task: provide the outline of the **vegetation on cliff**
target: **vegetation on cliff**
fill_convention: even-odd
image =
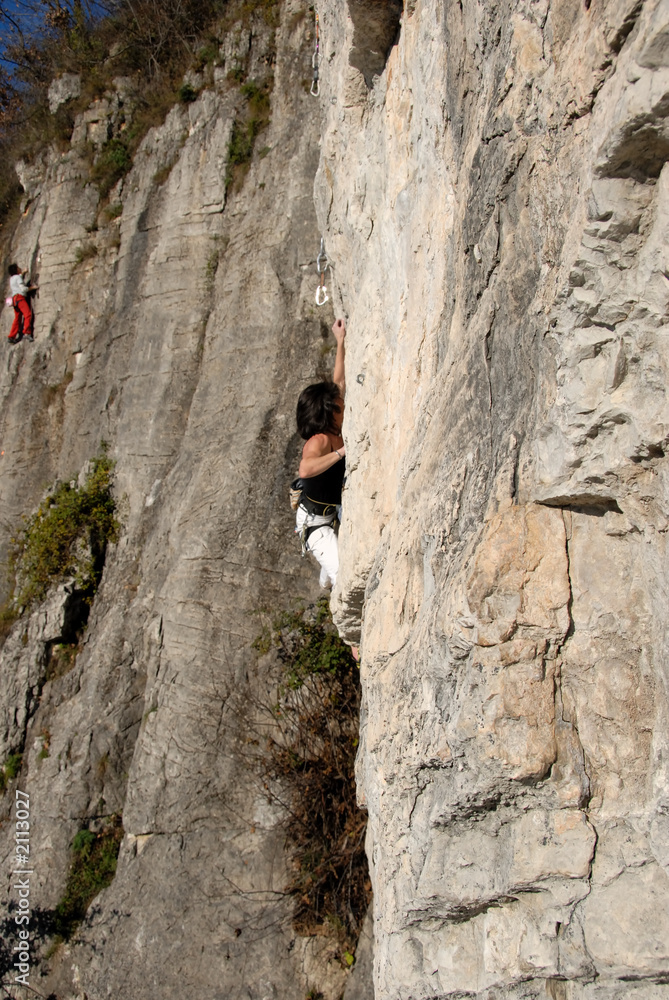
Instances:
[[[372,893],[364,845],[367,816],[356,804],[355,770],[359,726],[360,690],[358,666],[333,625],[327,599],[322,599],[317,605],[277,615],[254,644],[260,654],[275,650],[283,666],[278,702],[264,711],[257,726],[260,766],[266,785],[287,810],[286,834],[294,870],[286,890],[295,900],[293,923],[298,933],[309,935],[326,928],[339,937],[341,963],[352,964],[355,946]]]
[[[16,207],[21,190],[12,165],[18,158],[32,158],[50,142],[64,142],[70,139],[76,115],[111,88],[115,78],[122,77],[131,82],[132,120],[120,136],[114,136],[96,160],[93,179],[104,196],[130,167],[135,150],[150,127],[161,122],[174,103],[192,101],[198,92],[182,79],[189,68],[200,72],[216,60],[225,34],[234,23],[248,23],[255,15],[274,25],[280,0],[88,0],[24,0],[19,14],[12,15],[5,4],[0,10],[0,227]],[[50,111],[48,90],[53,80],[66,72],[80,76],[80,93]],[[251,130],[257,133],[262,116],[251,114]]]
[[[5,621],[10,623],[21,610],[43,599],[52,584],[69,577],[74,578],[76,586],[90,601],[98,587],[108,544],[117,540],[120,524],[116,515],[116,502],[112,492],[113,463],[103,450],[93,461],[82,485],[74,481],[56,483],[33,515],[25,520],[25,527],[15,542],[10,561],[10,570],[14,579],[13,596],[3,613]]]
[[[116,814],[107,818],[102,828],[95,832],[85,826],[76,834],[71,845],[71,859],[66,888],[63,896],[52,915],[52,929],[58,939],[68,939],[83,919],[90,904],[100,891],[110,885],[116,872],[118,854],[123,836],[122,816]]]
[[[4,794],[8,783],[16,778],[20,771],[22,762],[22,754],[18,753],[14,753],[9,755],[0,768],[0,794]]]
[[[228,152],[228,161],[226,175],[226,191],[240,186],[250,164],[257,136],[269,124],[270,110],[270,82],[265,82],[261,87],[253,80],[242,83],[241,92],[246,102],[243,112],[234,121]]]
[[[119,852],[124,833],[121,813],[115,813],[85,823],[75,835],[70,845],[69,866],[66,883],[61,900],[52,910],[35,907],[31,910],[31,936],[34,950],[43,946],[50,940],[50,945],[45,948],[44,958],[51,958],[63,942],[71,938],[85,917],[90,904],[100,892],[111,884],[116,873]],[[11,946],[17,932],[13,914],[0,921],[0,979],[15,974],[16,953]],[[9,991],[1,995],[9,998]]]

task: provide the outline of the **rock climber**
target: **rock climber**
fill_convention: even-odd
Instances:
[[[303,549],[314,554],[321,568],[320,584],[329,590],[336,582],[339,564],[337,535],[341,510],[342,489],[345,472],[345,447],[341,432],[344,410],[345,378],[344,368],[346,327],[343,319],[337,319],[332,328],[337,345],[333,380],[313,384],[304,389],[298,399],[296,416],[298,431],[305,440],[298,472],[301,492],[296,518],[296,532],[301,536]]]
[[[14,318],[9,336],[9,344],[17,344],[22,338],[33,342],[33,314],[30,299],[31,294],[37,290],[36,286],[26,285],[25,280],[27,270],[21,271],[17,264],[10,264],[8,270],[10,280],[11,300],[14,311]]]

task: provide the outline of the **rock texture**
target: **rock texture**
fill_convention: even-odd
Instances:
[[[47,963],[40,992],[66,997],[300,999],[315,989],[331,1000],[369,996],[365,974],[372,938],[376,1000],[543,998],[558,1000],[658,1000],[669,996],[669,718],[667,659],[667,317],[669,313],[669,6],[666,0],[462,0],[320,0],[320,101],[308,97],[312,40],[304,6],[289,0],[277,36],[272,122],[241,191],[226,193],[227,148],[241,97],[226,75],[243,62],[255,77],[272,61],[273,39],[259,20],[231,31],[211,79],[191,79],[200,96],[147,135],[131,172],[109,198],[123,213],[105,221],[84,153],[120,133],[133,113],[127,80],[78,118],[71,149],[20,167],[25,210],[11,253],[40,279],[36,342],[9,351],[1,379],[0,554],[5,554],[20,510],[32,509],[55,476],[74,477],[105,438],[115,459],[126,527],[106,569],[74,669],[46,681],[50,651],[73,630],[74,598],[65,586],[7,637],[0,668],[0,755],[25,747],[20,783],[32,796],[35,912],[55,907],[64,889],[71,838],[81,826],[122,811],[125,832],[116,879],[94,902],[76,938]],[[297,940],[290,928],[280,816],[252,781],[239,740],[239,694],[251,705],[268,689],[249,649],[258,608],[316,592],[315,572],[299,559],[284,494],[298,455],[292,409],[299,388],[331,365],[313,303],[314,261],[321,231],[334,268],[327,285],[349,322],[345,432],[348,469],[335,614],[343,635],[362,646],[363,716],[358,764],[359,794],[369,811],[368,847],[374,886],[374,930],[365,929],[357,972],[347,980],[327,939]],[[0,833],[5,873],[13,844],[8,810]],[[54,89],[53,103],[66,99],[72,81]]]
[[[362,639],[363,718],[358,791],[369,810],[368,846],[375,894],[376,1000],[451,997],[657,998],[669,995],[669,803],[666,609],[667,441],[669,166],[669,8],[665,2],[405,3],[399,32],[380,67],[394,13],[389,4],[375,45],[367,33],[361,56],[359,4],[321,3],[323,140],[315,190],[319,221],[334,265],[337,304],[348,316],[346,441],[348,472],[335,619],[351,641]]]
[[[324,339],[333,317],[317,315],[313,301],[318,243],[312,183],[318,160],[318,105],[301,83],[310,73],[312,23],[295,1],[284,4],[276,39],[261,17],[231,29],[218,66],[194,102],[177,106],[143,141],[131,171],[109,196],[115,211],[106,215],[89,177],[85,143],[100,146],[131,122],[131,101],[124,80],[78,119],[70,149],[20,167],[26,206],[11,252],[40,282],[34,343],[6,349],[0,379],[0,515],[3,554],[22,511],[30,512],[54,478],[74,478],[104,438],[116,463],[116,489],[125,522],[120,542],[111,552],[74,669],[46,681],[45,665],[52,646],[65,641],[68,595],[63,589],[13,629],[4,646],[0,671],[0,760],[25,747],[19,784],[31,797],[32,906],[36,921],[62,899],[74,833],[122,811],[125,832],[115,879],[96,899],[76,937],[39,967],[40,939],[34,941],[32,987],[65,998],[296,998],[313,988],[336,1000],[347,980],[331,939],[297,939],[292,929],[281,811],[269,805],[240,749],[239,705],[268,697],[268,679],[257,675],[251,642],[262,628],[257,612],[319,595],[316,571],[301,558],[286,494],[299,455],[293,408],[300,389],[333,364]],[[225,191],[231,127],[245,100],[227,72],[240,64],[257,80],[273,65],[272,115],[242,189]],[[9,798],[4,798],[1,837],[3,904],[17,905],[10,872],[13,829]],[[9,947],[15,942],[11,919],[2,932]]]

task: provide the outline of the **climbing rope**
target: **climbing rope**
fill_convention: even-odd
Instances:
[[[318,97],[320,88],[319,81],[319,55],[320,35],[318,11],[315,11],[315,49],[312,59],[313,75],[313,79],[310,91],[311,94]]]
[[[326,272],[331,265],[324,246],[324,240],[321,236],[321,243],[320,250],[316,259],[316,265],[317,271],[320,277],[320,281],[316,291],[315,300],[318,306],[324,305],[329,299],[325,282],[325,276]]]

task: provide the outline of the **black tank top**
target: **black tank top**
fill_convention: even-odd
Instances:
[[[301,479],[304,494],[310,499],[325,504],[341,504],[342,489],[345,473],[345,456],[324,472],[316,476]]]

